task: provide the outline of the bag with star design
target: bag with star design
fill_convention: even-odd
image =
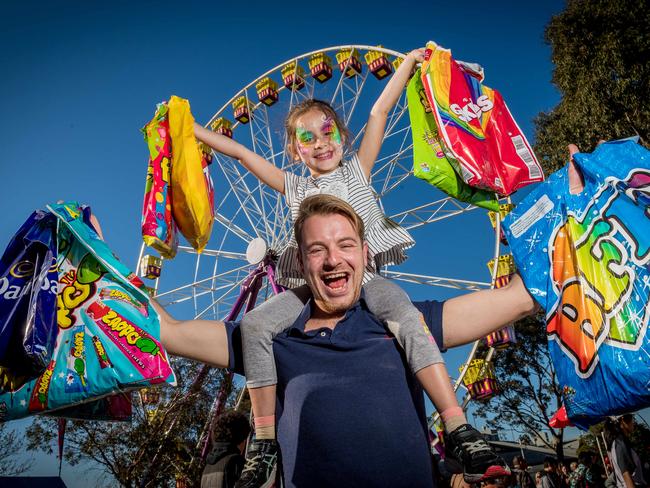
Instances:
[[[650,311],[650,152],[630,139],[601,144],[592,154],[582,153],[574,155],[574,161],[584,177],[584,190],[578,194],[569,193],[568,164],[539,186],[505,218],[504,229],[518,268],[529,291],[546,312],[545,319],[549,347],[569,419],[578,426],[585,427],[609,415],[633,411],[650,405],[650,336],[647,331]]]

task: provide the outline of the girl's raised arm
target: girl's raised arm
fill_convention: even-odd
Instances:
[[[216,151],[239,160],[242,165],[262,182],[280,193],[284,194],[284,178],[285,172],[276,166],[239,143],[225,136],[209,130],[196,123],[194,125],[194,133],[197,139],[209,146]]]
[[[409,80],[412,71],[416,63],[424,61],[424,47],[410,52],[389,81],[371,110],[364,135],[358,151],[358,156],[365,175],[369,178],[382,144],[388,114],[396,103]]]

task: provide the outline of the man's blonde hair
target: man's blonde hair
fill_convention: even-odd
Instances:
[[[310,217],[316,215],[340,215],[344,217],[349,221],[359,237],[361,242],[364,242],[365,227],[362,219],[348,203],[334,196],[326,194],[317,194],[304,199],[299,208],[299,213],[294,225],[294,234],[299,250],[303,241],[302,233],[305,221]]]

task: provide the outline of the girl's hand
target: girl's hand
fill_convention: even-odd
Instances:
[[[413,50],[407,55],[407,59],[409,58],[415,63],[422,63],[424,60],[425,52],[425,48],[420,48]]]

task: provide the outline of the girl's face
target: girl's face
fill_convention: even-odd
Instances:
[[[339,129],[334,120],[316,108],[305,113],[296,120],[295,129],[295,153],[308,168],[312,176],[316,177],[331,173],[340,165],[343,153],[343,142]]]

